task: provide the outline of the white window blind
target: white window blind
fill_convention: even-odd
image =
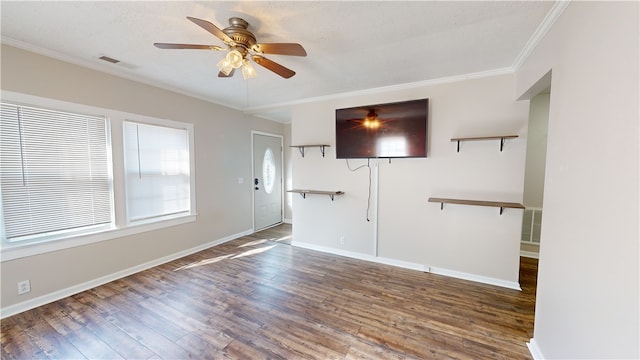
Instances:
[[[190,212],[190,172],[189,135],[186,129],[182,129],[124,121],[124,142],[127,212],[127,218],[129,222],[152,219]]]
[[[2,102],[0,122],[0,169],[1,195],[5,238],[11,242],[58,232],[88,228],[112,223],[111,182],[106,118],[11,104]]]

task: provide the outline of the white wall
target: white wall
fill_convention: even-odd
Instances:
[[[294,197],[293,235],[295,244],[419,268],[429,266],[434,271],[517,288],[522,210],[507,209],[502,216],[497,208],[449,205],[441,212],[439,204],[426,202],[429,197],[446,197],[517,202],[522,203],[528,110],[528,101],[514,101],[514,78],[511,74],[359,96],[345,96],[338,99],[298,105],[292,113],[292,142],[296,144],[330,144],[324,159],[317,149],[308,150],[304,158],[292,155],[294,188],[345,191],[345,195],[337,197],[335,201],[320,196]],[[389,164],[386,160],[372,161],[373,175],[373,192],[369,216],[371,221],[367,221],[368,173],[366,168],[354,172],[348,171],[345,160],[335,159],[335,109],[339,108],[399,101],[420,98],[430,98],[429,155],[427,159],[395,159]],[[503,152],[499,152],[499,141],[461,143],[461,153],[456,153],[456,144],[450,141],[451,137],[492,135],[519,134],[521,138],[507,141]],[[366,164],[367,160],[350,160],[351,168]],[[343,246],[340,242],[341,237],[346,238]]]
[[[1,302],[3,309],[26,303],[37,305],[39,300],[67,294],[69,290],[81,290],[82,286],[163,258],[222,239],[252,230],[252,196],[251,169],[251,129],[283,135],[283,124],[244,115],[237,111],[200,100],[38,55],[12,47],[2,45],[2,90],[46,98],[159,118],[194,123],[195,137],[196,185],[197,221],[156,231],[124,237],[50,253],[2,262],[0,266],[2,279]],[[25,295],[17,296],[16,282],[30,278],[32,291]],[[239,176],[245,179],[243,184],[238,183]]]
[[[534,336],[530,346],[537,357],[549,359],[616,359],[640,357],[639,288],[639,136],[639,2],[572,2],[554,26],[517,73],[517,94],[524,94],[543,75],[552,70],[545,191]]]
[[[546,92],[537,95],[530,100],[529,122],[528,129],[524,188],[524,200],[523,204],[528,207],[543,208],[543,202],[546,159],[549,106],[550,93]]]

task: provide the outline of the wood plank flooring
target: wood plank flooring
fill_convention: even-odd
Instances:
[[[521,259],[521,292],[425,273],[335,256],[289,246],[291,226],[284,224],[177,260],[5,319],[1,321],[1,359],[374,359],[531,359],[525,343],[532,337],[537,265],[536,259]]]

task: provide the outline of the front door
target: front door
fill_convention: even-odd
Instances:
[[[255,133],[253,135],[253,163],[254,213],[254,230],[259,230],[282,222],[283,217],[282,174],[282,137]]]

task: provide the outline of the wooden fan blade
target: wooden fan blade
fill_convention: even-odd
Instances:
[[[154,43],[154,46],[161,49],[193,49],[216,50],[223,50],[223,48],[218,46],[210,45],[187,44],[165,43]]]
[[[232,77],[234,75],[235,69],[232,69],[228,75],[226,75],[222,72],[221,71],[218,73],[218,77],[225,78]]]
[[[222,40],[225,44],[234,43],[234,41],[220,29],[209,21],[191,17],[186,17],[188,19],[201,27],[217,37]]]
[[[284,78],[290,78],[296,74],[295,72],[283,66],[268,59],[258,55],[254,55],[252,58],[257,64],[279,75]]]
[[[296,56],[306,56],[307,54],[304,48],[300,44],[294,43],[258,43],[251,48],[256,52],[267,54],[276,54]]]

